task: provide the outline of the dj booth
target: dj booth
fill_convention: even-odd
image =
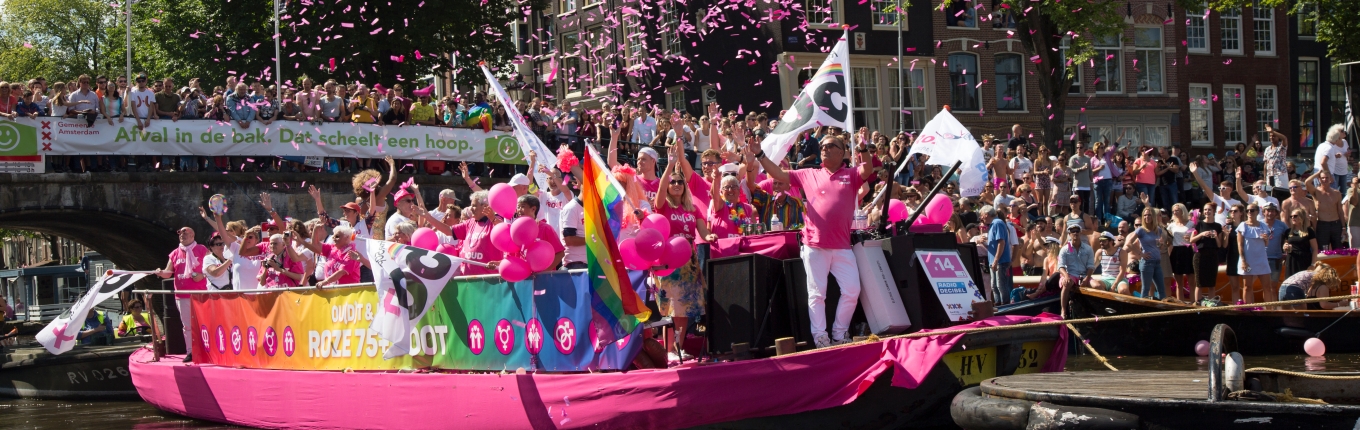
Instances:
[[[708,286],[706,322],[709,352],[716,355],[732,353],[734,344],[746,343],[757,356],[773,355],[775,339],[789,337],[805,347],[812,346],[806,272],[799,254],[798,232],[780,232],[771,234],[719,240],[714,246],[713,255],[730,255],[708,259],[705,273]],[[861,280],[861,292],[858,306],[851,321],[851,335],[873,334],[886,335],[914,332],[922,329],[948,327],[969,320],[961,315],[971,309],[961,304],[982,300],[979,286],[982,273],[975,247],[971,244],[959,245],[951,233],[913,234],[855,244]],[[840,296],[839,286],[833,275],[829,275],[825,303],[828,329],[832,326]],[[940,273],[941,265],[950,266],[951,273]],[[923,268],[922,260],[932,262]],[[953,281],[941,279],[953,276]]]

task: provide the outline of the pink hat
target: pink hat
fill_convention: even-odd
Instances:
[[[395,195],[394,199],[394,203],[399,202],[404,198],[409,197],[414,198],[414,195],[404,188],[401,188]]]

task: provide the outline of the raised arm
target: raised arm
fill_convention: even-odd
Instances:
[[[789,182],[789,173],[776,163],[768,158],[762,149],[760,152],[754,152],[754,147],[749,145],[744,148],[745,153],[749,158],[757,160],[761,165],[769,176],[775,180],[787,183]]]
[[[675,170],[678,163],[673,160],[667,164],[662,176],[660,178],[659,190],[653,198],[652,204],[653,208],[661,208],[666,200],[668,192],[669,182],[672,178],[672,175]],[[674,152],[673,146],[670,151]]]
[[[610,123],[609,126],[611,133],[610,141],[608,147],[607,161],[608,165],[611,169],[619,165],[618,158],[618,154],[620,134],[620,130],[616,125],[616,123]]]
[[[1251,198],[1250,194],[1245,191],[1242,185],[1243,182],[1241,178],[1242,174],[1241,171],[1241,167],[1237,167],[1234,178],[1235,190],[1239,197],[1241,197],[1244,202],[1250,202]]]
[[[469,188],[474,192],[478,191],[482,191],[482,188],[477,184],[475,180],[471,178],[469,174],[469,170],[466,162],[460,162],[459,168],[460,170],[461,176],[464,180]]]
[[[1203,192],[1207,195],[1212,196],[1214,190],[1207,184],[1203,180],[1196,172],[1198,170],[1198,166],[1196,162],[1190,162],[1190,175],[1200,187]]]
[[[378,206],[386,207],[385,203],[385,199],[397,182],[397,174],[396,161],[389,155],[384,158],[389,168],[387,182],[379,189],[375,193],[369,203],[371,214]]]
[[[260,202],[266,211],[270,214],[272,221],[282,229],[286,229],[287,225],[283,218],[276,212],[272,205],[272,197],[266,192],[261,192],[260,197]]]

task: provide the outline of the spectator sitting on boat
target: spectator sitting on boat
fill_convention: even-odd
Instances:
[[[114,337],[113,334],[112,322],[104,312],[91,308],[86,315],[82,328],[78,336],[80,345],[90,345],[101,344],[106,345],[111,344]]]
[[[1060,239],[1039,235],[1036,230],[1031,230],[1026,238],[1039,242],[1045,254],[1044,260],[1040,269],[1044,277],[1042,282],[1038,283],[1034,289],[1022,288],[1016,288],[1011,291],[1011,303],[1017,303],[1051,294],[1061,288],[1057,283],[1058,278],[1052,276],[1060,273],[1058,269],[1061,244]],[[1051,283],[1047,280],[1055,281]]]
[[[203,271],[203,257],[207,255],[208,251],[206,247],[195,242],[195,233],[193,229],[188,227],[182,227],[178,232],[179,246],[170,254],[166,267],[155,272],[159,278],[173,278],[174,289],[180,291],[207,290],[207,278]],[[176,299],[176,306],[183,321],[191,321],[192,311],[188,294],[177,294]],[[190,324],[182,324],[182,332],[186,346],[193,345],[193,330]],[[184,362],[192,362],[191,350],[184,357]]]
[[[126,337],[144,335],[149,333],[150,329],[150,325],[141,300],[134,299],[128,302],[126,306],[128,314],[122,316],[122,320],[116,332],[117,337]]]
[[[1067,222],[1067,242],[1063,244],[1058,255],[1058,272],[1049,277],[1046,283],[1049,288],[1056,287],[1061,288],[1063,315],[1067,315],[1066,309],[1067,303],[1073,291],[1088,281],[1096,266],[1093,252],[1081,232],[1084,228],[1082,221],[1070,218]]]
[[[1108,291],[1112,291],[1120,294],[1131,295],[1128,282],[1125,278],[1126,254],[1119,245],[1119,238],[1110,232],[1102,232],[1099,241],[1100,248],[1095,251],[1095,261],[1099,266],[1102,272],[1092,275],[1089,287]]]
[[[1278,298],[1282,301],[1329,297],[1331,293],[1341,285],[1340,277],[1334,268],[1324,262],[1319,261],[1313,264],[1311,268],[1299,272],[1287,278],[1281,285]],[[1333,301],[1323,301],[1325,302],[1310,303],[1302,305],[1292,305],[1292,309],[1323,310],[1335,309],[1339,304]]]

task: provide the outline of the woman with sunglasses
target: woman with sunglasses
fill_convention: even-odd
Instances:
[[[1260,285],[1265,293],[1265,297],[1276,297],[1277,293],[1269,280],[1271,269],[1267,258],[1266,247],[1270,240],[1272,233],[1270,227],[1257,220],[1261,207],[1253,203],[1247,205],[1245,221],[1236,227],[1238,252],[1241,257],[1239,264],[1239,272],[1244,278],[1241,286],[1244,303],[1254,303],[1256,285]]]
[[[205,274],[208,279],[209,288],[215,290],[230,290],[232,282],[230,269],[232,265],[230,258],[224,257],[224,240],[219,232],[214,232],[210,237],[208,244],[209,254],[204,257],[204,263]]]
[[[690,357],[682,348],[690,319],[704,315],[705,284],[703,273],[699,270],[695,254],[689,262],[677,268],[669,275],[659,279],[658,286],[665,295],[658,301],[673,319],[677,343],[675,349],[678,360],[682,362]],[[718,237],[710,232],[705,217],[693,202],[685,176],[678,171],[676,162],[668,163],[662,177],[668,179],[664,193],[658,193],[651,204],[656,212],[670,219],[671,237],[680,236],[694,244],[701,238],[709,242],[717,241]],[[669,148],[670,160],[679,160],[684,156],[681,145],[674,145]]]
[[[122,320],[116,331],[117,338],[150,334],[150,325],[148,315],[144,312],[145,308],[141,300],[133,299],[126,304],[127,314],[123,315]]]
[[[1194,274],[1195,268],[1193,262],[1195,254],[1191,246],[1191,232],[1194,227],[1190,225],[1190,219],[1187,207],[1181,203],[1177,203],[1172,206],[1171,220],[1166,227],[1172,238],[1170,258],[1172,277],[1175,287],[1174,296],[1179,301],[1185,301],[1181,293],[1183,289],[1189,293],[1191,289],[1190,284],[1190,275]]]
[[[223,244],[222,248],[211,247],[210,250],[229,266],[230,288],[219,288],[217,289],[248,290],[258,289],[259,285],[257,276],[261,271],[264,253],[260,246],[261,229],[257,226],[246,229],[243,222],[235,221],[224,224],[221,214],[215,214],[214,218],[209,218],[206,211],[200,206],[200,214],[216,231],[210,243],[219,242]],[[205,258],[205,265],[209,262]]]
[[[1139,271],[1142,277],[1141,298],[1161,300],[1166,297],[1165,286],[1165,278],[1161,262],[1167,243],[1166,230],[1161,227],[1161,217],[1157,209],[1151,206],[1147,195],[1141,195],[1145,206],[1141,215],[1141,225],[1132,232],[1126,240],[1125,249],[1139,248],[1142,257],[1138,262]]]
[[[1306,212],[1302,209],[1295,209],[1289,214],[1288,223],[1289,228],[1284,234],[1284,241],[1283,250],[1286,255],[1286,264],[1282,276],[1286,278],[1301,271],[1307,270],[1314,263],[1314,257],[1319,249],[1316,235]]]

